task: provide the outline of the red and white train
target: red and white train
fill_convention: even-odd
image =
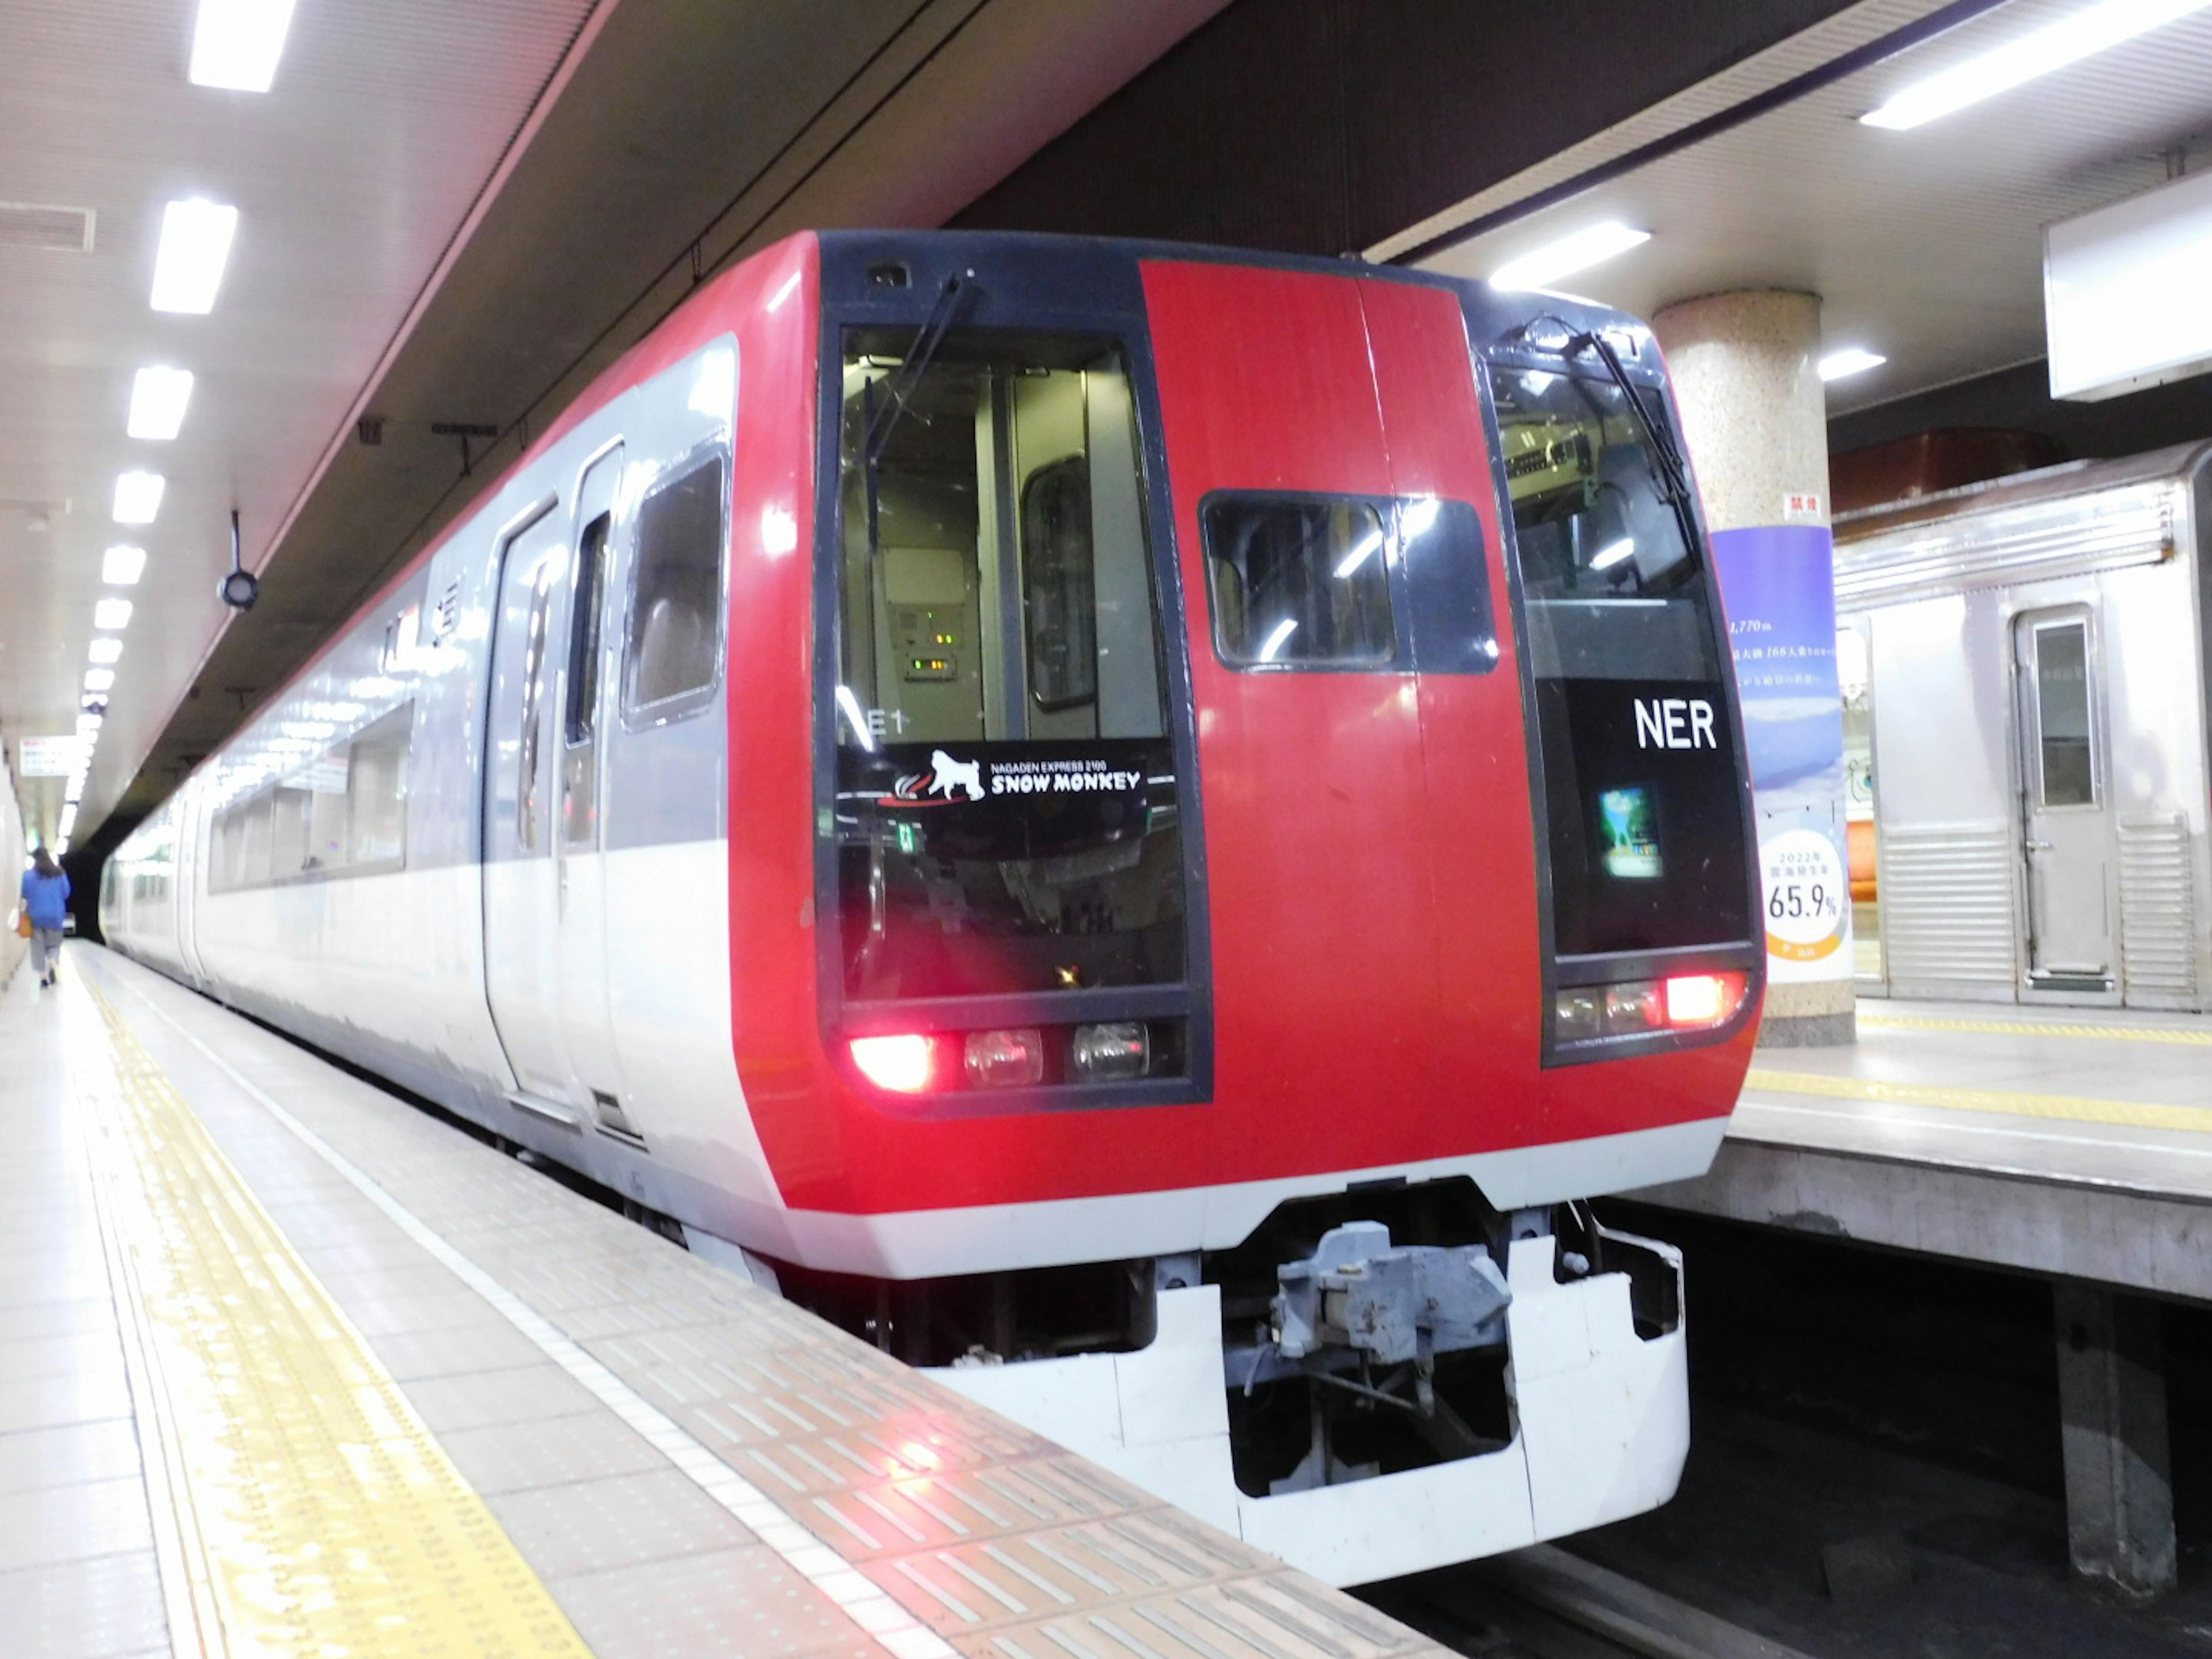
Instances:
[[[129,953],[605,1185],[672,1234],[1324,1579],[1354,1583],[1524,1544],[1649,1508],[1672,1493],[1688,1427],[1678,1259],[1594,1224],[1578,1200],[1705,1170],[1747,1068],[1762,980],[1747,794],[1726,642],[1662,368],[1648,330],[1618,313],[1389,269],[1079,239],[858,233],[794,236],[710,282],[599,380],[483,498],[131,836],[107,866],[102,927]]]

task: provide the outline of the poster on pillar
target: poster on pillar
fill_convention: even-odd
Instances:
[[[1783,983],[1850,980],[1855,972],[1850,936],[1841,703],[1836,659],[1832,546],[1830,530],[1821,526],[1789,525],[1714,532],[1711,538],[1739,686],[1758,830],[1770,982]]]

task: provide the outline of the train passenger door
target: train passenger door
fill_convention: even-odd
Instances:
[[[2112,836],[2095,670],[2099,659],[2094,611],[2078,605],[2022,614],[2013,623],[2018,726],[2021,742],[2022,840],[2029,932],[2024,989],[2045,992],[2106,993],[2116,984],[2110,890]]]
[[[486,979],[492,1018],[524,1099],[574,1105],[560,1026],[560,864],[555,855],[560,836],[562,710],[557,692],[560,642],[567,638],[570,571],[568,516],[550,502],[537,518],[508,537],[502,549],[493,645],[483,790],[483,865]]]
[[[570,1098],[580,1105],[599,1097],[620,1097],[610,1020],[607,889],[600,805],[603,782],[599,733],[609,676],[602,671],[610,655],[605,639],[609,571],[612,562],[624,449],[618,443],[590,464],[581,480],[574,520],[577,527],[569,574],[570,618],[562,647],[558,827],[554,855],[556,868],[557,1006],[571,1087]]]

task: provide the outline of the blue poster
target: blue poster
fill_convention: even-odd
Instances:
[[[1852,973],[1844,821],[1842,710],[1838,674],[1832,537],[1825,526],[1795,525],[1717,532],[1710,538],[1740,692],[1759,830],[1770,973],[1778,982],[1848,978]]]

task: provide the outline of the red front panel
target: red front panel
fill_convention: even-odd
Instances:
[[[1216,1030],[1214,1100],[1164,1107],[960,1116],[861,1091],[824,1052],[816,998],[811,682],[815,413],[821,297],[811,244],[792,245],[799,288],[742,343],[731,659],[757,665],[747,695],[730,699],[733,1033],[747,1103],[785,1201],[797,1208],[865,1214],[1132,1193],[1394,1165],[1717,1114],[1744,1061],[1732,1048],[1546,1073],[1540,1066],[1541,975],[1526,741],[1497,507],[1464,325],[1449,291],[1370,279],[1177,262],[1144,268],[1196,706]],[[1222,489],[1455,498],[1478,512],[1501,656],[1488,674],[1231,671],[1214,653],[1199,507]],[[764,512],[789,508],[799,551],[786,556],[754,534]]]

